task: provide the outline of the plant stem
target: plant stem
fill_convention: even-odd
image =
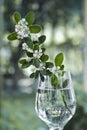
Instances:
[[[71,110],[68,106],[66,99],[65,101],[65,97],[62,93],[62,98],[65,105],[68,110],[71,114],[72,115],[73,115]]]

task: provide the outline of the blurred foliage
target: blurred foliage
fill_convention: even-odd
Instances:
[[[34,105],[34,97],[33,93],[32,95],[27,94],[23,94],[21,95],[16,96],[12,96],[4,97],[4,99],[2,101],[2,119],[1,117],[0,121],[2,128],[2,130],[26,130],[24,129],[28,130],[32,130],[36,129],[37,130],[41,130],[39,129],[46,130],[42,128],[45,128],[43,127],[47,128],[46,127],[44,123],[42,123],[42,122],[38,117],[35,112]]]

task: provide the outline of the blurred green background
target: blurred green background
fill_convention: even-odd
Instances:
[[[87,41],[87,17],[87,0],[0,0],[0,130],[48,130],[48,128],[44,122],[39,119],[35,112],[34,106],[35,96],[36,85],[36,81],[29,79],[28,69],[23,70],[19,69],[17,63],[20,56],[20,45],[18,48],[18,40],[11,43],[7,40],[7,35],[14,30],[14,25],[12,21],[12,15],[15,11],[19,11],[23,18],[28,11],[34,11],[36,15],[36,19],[35,23],[41,24],[43,30],[42,33],[46,35],[48,40],[44,43],[47,49],[47,52],[50,56],[52,60],[57,52],[63,51],[65,58],[64,62],[67,70],[68,69],[71,71],[76,95],[77,103],[77,108],[76,113],[69,123],[65,126],[64,130],[87,130]]]

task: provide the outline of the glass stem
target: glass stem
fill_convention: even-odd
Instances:
[[[61,128],[51,128],[48,130],[64,130]]]

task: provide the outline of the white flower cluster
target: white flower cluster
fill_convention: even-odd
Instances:
[[[18,39],[22,39],[28,37],[30,33],[29,29],[28,24],[25,18],[23,18],[17,23],[19,24],[15,25],[15,32],[17,32],[17,37]]]
[[[22,45],[22,49],[28,51],[29,49],[28,45],[24,42]]]
[[[37,50],[34,51],[33,56],[38,59],[42,56],[42,50],[40,49],[39,51]]]

